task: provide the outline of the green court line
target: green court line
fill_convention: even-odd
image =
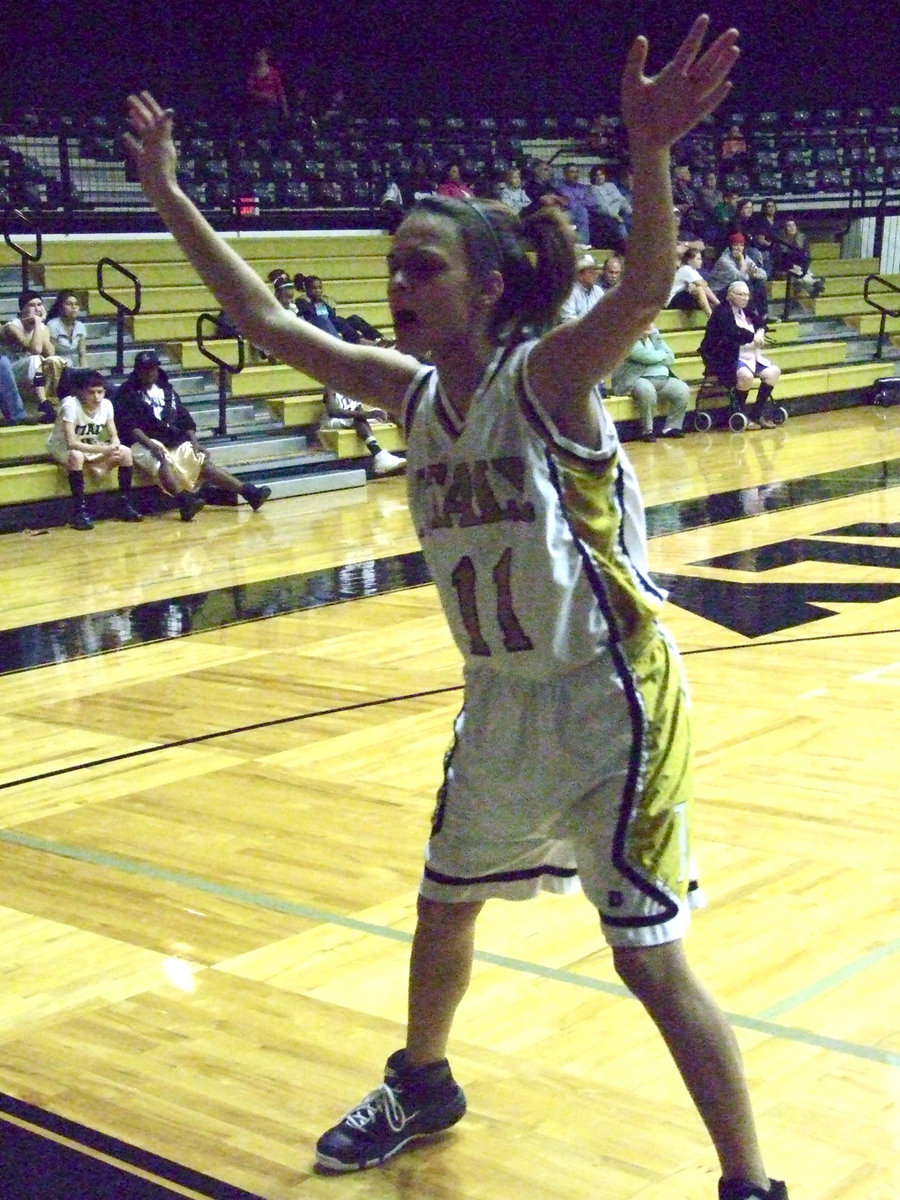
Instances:
[[[162,882],[171,883],[239,903],[408,944],[412,943],[412,935],[404,931],[221,883],[125,857],[63,844],[10,830],[0,830],[1,842]],[[778,1024],[772,1017],[813,999],[894,953],[900,948],[900,938],[768,1009],[758,1017],[726,1012],[727,1019],[735,1027],[893,1067],[900,1067],[900,1054],[847,1040],[825,1036],[803,1028]],[[541,978],[628,999],[635,999],[624,985],[596,979],[566,970],[483,951],[475,951],[476,961]]]
[[[879,947],[808,986],[798,991],[766,1009],[759,1015],[763,1018],[775,1018],[817,999],[829,991],[858,976],[870,967],[876,965],[900,952],[900,937]]]

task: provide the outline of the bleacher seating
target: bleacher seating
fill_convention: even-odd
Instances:
[[[179,131],[183,183],[198,201],[214,209],[233,210],[241,195],[254,197],[253,211],[307,209],[372,212],[387,180],[411,172],[413,160],[424,160],[430,173],[437,175],[452,161],[465,161],[467,176],[486,189],[511,162],[521,165],[529,155],[582,154],[586,149],[593,160],[617,163],[619,149],[610,141],[607,153],[591,152],[591,122],[585,117],[547,115],[530,118],[462,117],[337,117],[315,132],[305,119],[276,135],[258,136],[211,128],[209,122],[189,121]],[[716,125],[700,126],[682,145],[682,158],[698,171],[722,166],[723,182],[744,194],[811,197],[817,193],[847,192],[851,184],[868,189],[900,187],[900,119],[896,106],[859,106],[848,110],[833,108],[724,114],[719,128],[739,123],[747,138],[748,151],[740,162],[718,165]],[[80,207],[135,210],[146,207],[135,180],[129,175],[113,125],[102,116],[77,122],[26,113],[0,131],[0,201],[45,211],[61,205],[76,212]],[[610,119],[610,130],[619,130],[617,119]]]
[[[385,179],[410,173],[417,158],[434,174],[455,159],[482,188],[511,163],[521,164],[530,156],[570,155],[584,166],[611,158],[591,148],[591,121],[548,114],[542,117],[338,117],[316,132],[305,119],[294,124],[281,137],[225,136],[212,122],[192,121],[180,130],[182,184],[202,207],[231,216],[243,196],[245,228],[259,215],[312,210],[318,230],[329,226],[329,216],[348,227],[350,210],[361,212],[362,228],[370,229]],[[749,145],[745,159],[720,175],[720,183],[749,195],[775,197],[782,211],[812,212],[821,198],[845,195],[851,185],[869,190],[900,187],[900,108],[852,107],[728,114],[694,132],[682,148],[684,160],[697,170],[716,166],[720,131],[740,123]],[[200,381],[192,404],[207,438],[218,421],[214,369],[197,347],[194,334],[198,313],[219,308],[170,238],[94,239],[88,248],[75,237],[45,242],[45,254],[35,273],[48,292],[72,287],[93,320],[110,320],[114,308],[96,293],[96,261],[102,255],[118,258],[142,279],[142,306],[127,325],[129,355],[140,345],[157,346],[178,379]],[[146,208],[136,181],[129,177],[111,124],[102,118],[76,122],[43,115],[0,130],[0,202],[16,203],[33,213],[61,204],[75,211],[86,197],[95,208]],[[799,308],[776,331],[783,374],[778,396],[828,405],[890,371],[892,364],[874,362],[859,348],[876,333],[881,319],[861,299],[866,275],[878,269],[876,260],[830,258],[815,270],[829,279],[825,294],[814,300],[799,298]],[[383,235],[349,232],[342,236],[243,236],[239,250],[263,278],[275,267],[323,276],[330,295],[389,334]],[[263,431],[267,440],[295,434],[316,452],[322,471],[365,453],[353,431],[324,431],[318,444],[312,438],[322,411],[320,386],[301,373],[282,366],[253,362],[229,382],[229,419],[242,435]],[[42,452],[46,430],[0,430],[0,505],[65,495],[65,484]],[[702,330],[702,315],[664,312],[658,322],[678,355],[676,370],[696,389],[703,374],[697,351]],[[613,418],[626,423],[638,417],[629,398],[609,397]],[[400,449],[399,433],[392,427],[378,433],[385,448]],[[784,298],[784,283],[769,285],[774,311]],[[235,343],[226,340],[216,344],[226,361],[235,358]],[[113,296],[128,297],[128,287],[108,283]],[[900,318],[888,319],[887,332],[900,335]],[[818,256],[840,252],[833,245],[815,248]],[[0,265],[16,261],[0,248]],[[64,156],[70,162],[68,178],[62,176]]]

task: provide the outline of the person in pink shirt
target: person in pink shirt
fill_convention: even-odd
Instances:
[[[468,200],[475,198],[475,192],[466,184],[462,181],[459,163],[452,163],[447,169],[443,181],[437,186],[437,194],[459,199]]]
[[[255,122],[268,126],[272,124],[280,118],[287,119],[288,113],[286,94],[281,74],[269,60],[270,50],[264,46],[255,51],[252,67],[247,79],[246,93],[249,104],[249,110]]]

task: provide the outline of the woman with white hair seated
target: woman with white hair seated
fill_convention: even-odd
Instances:
[[[751,290],[745,280],[736,280],[728,287],[724,303],[714,310],[708,322],[699,352],[708,373],[715,375],[723,385],[729,389],[732,412],[743,412],[754,377],[760,381],[756,399],[747,423],[748,428],[772,428],[778,423],[765,414],[782,371],[762,353],[765,337],[765,324],[753,310],[748,308]]]

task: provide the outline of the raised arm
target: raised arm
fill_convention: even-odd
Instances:
[[[256,346],[345,394],[396,413],[419,366],[414,359],[389,350],[349,345],[313,327],[285,310],[250,266],[216,233],[178,185],[176,174],[176,153],[172,137],[172,112],[161,107],[149,92],[128,96],[127,115],[131,131],[124,135],[125,146],[136,167],[145,194],[234,325]]]
[[[584,318],[556,328],[544,337],[530,357],[531,385],[563,433],[580,441],[596,437],[597,419],[590,402],[591,389],[616,366],[669,297],[675,253],[675,233],[670,175],[670,146],[719,105],[731,88],[727,78],[739,54],[736,29],[725,31],[701,54],[710,19],[705,14],[697,18],[672,60],[654,78],[644,75],[649,43],[641,36],[632,44],[623,73],[621,93],[623,118],[627,128],[634,175],[633,221],[623,279]]]

